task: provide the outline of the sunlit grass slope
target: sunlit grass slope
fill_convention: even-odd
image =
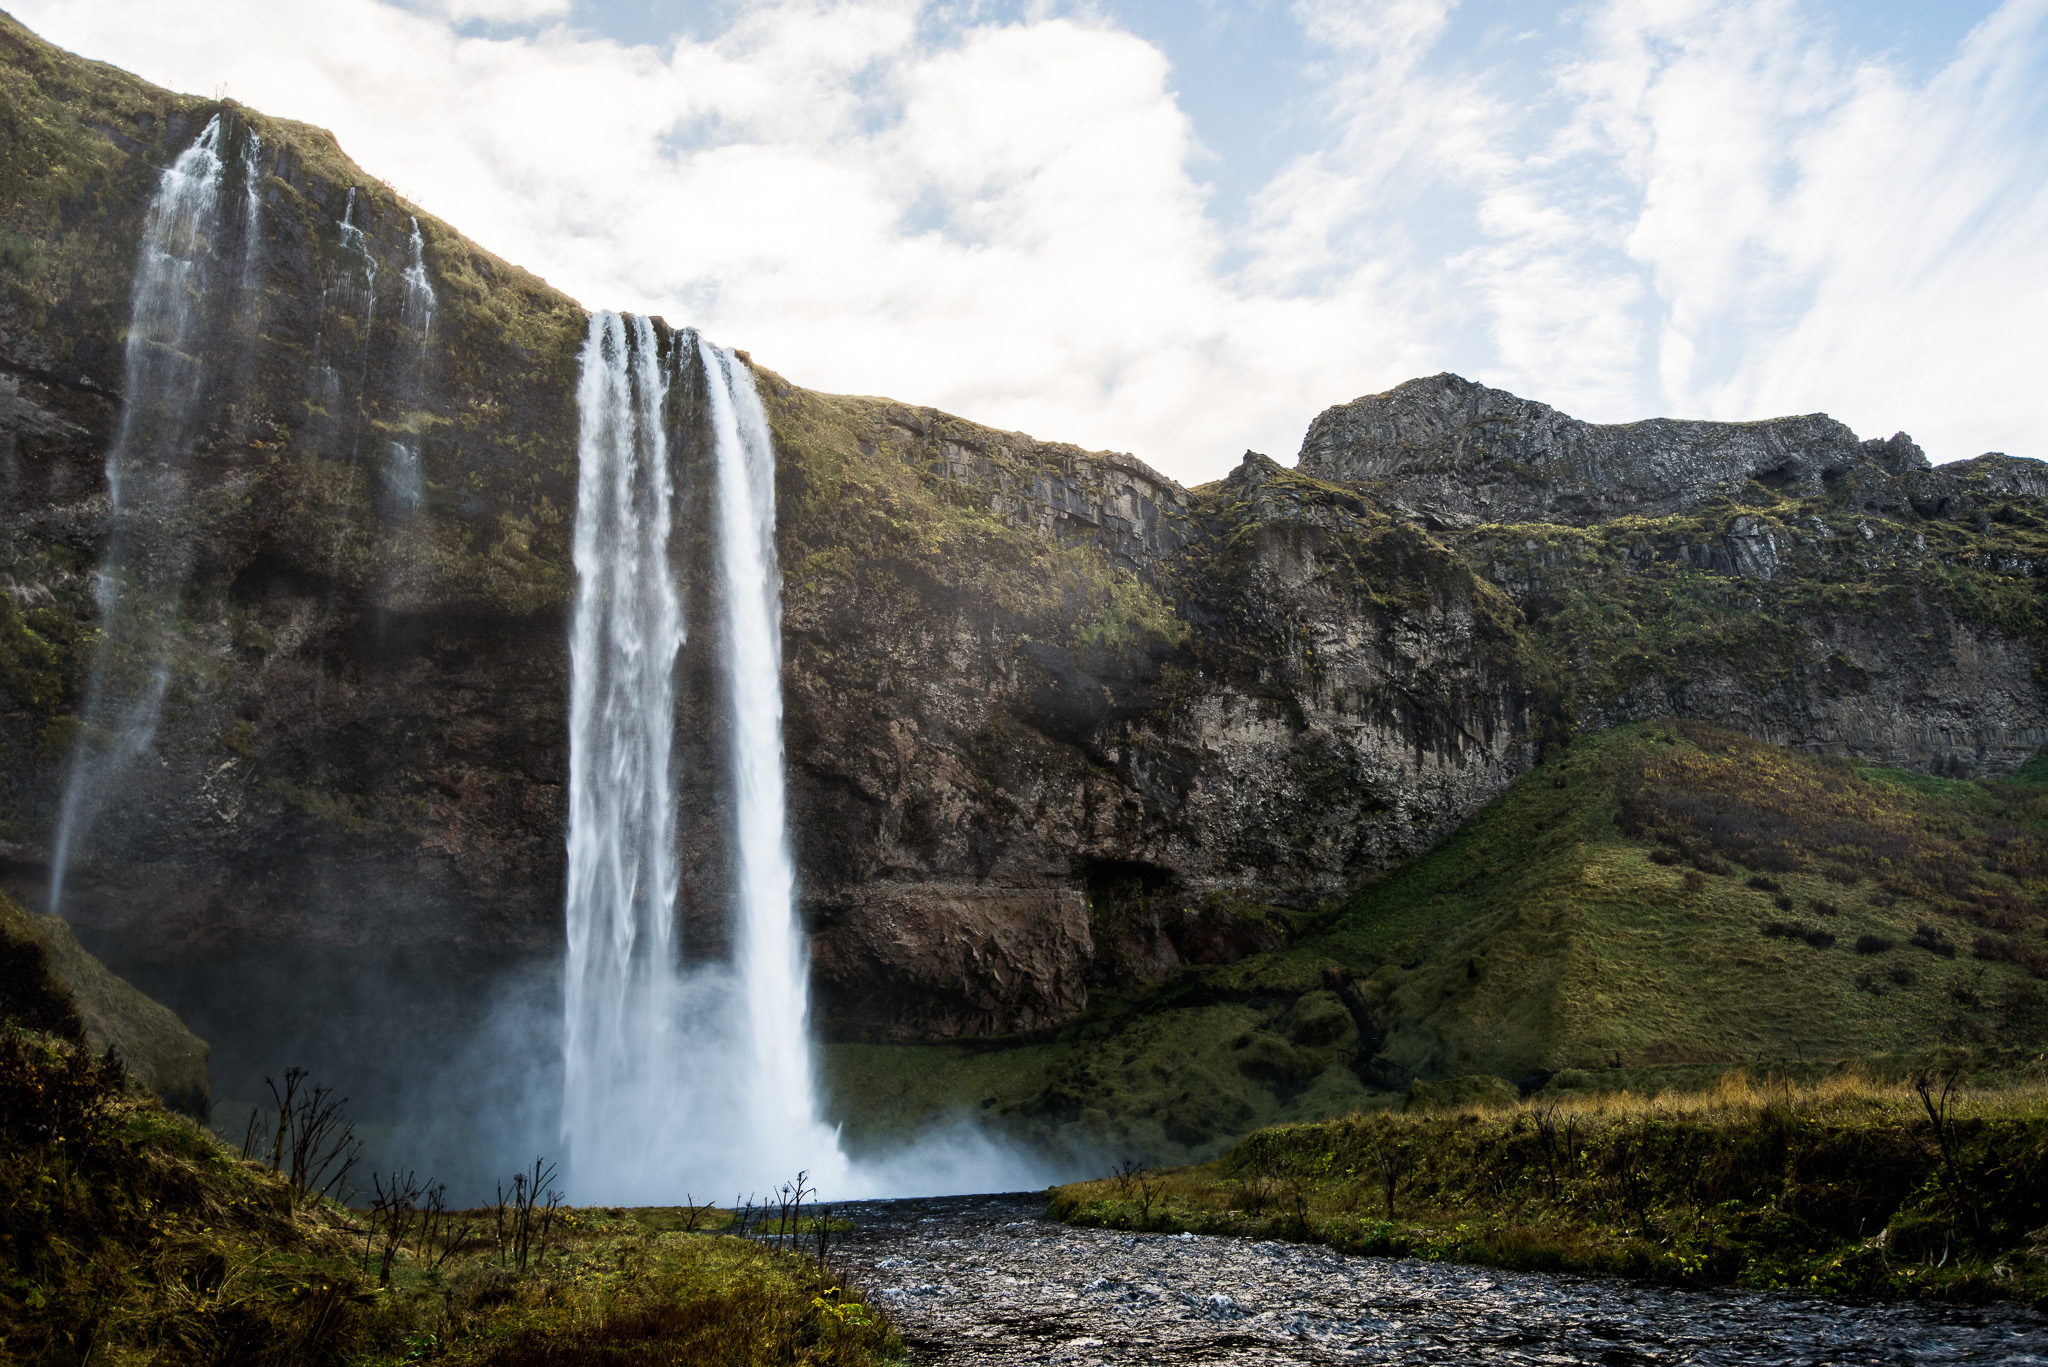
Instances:
[[[1700,724],[1657,722],[1585,736],[1557,752],[1437,849],[1340,905],[1284,916],[1294,929],[1289,945],[1222,967],[1191,969],[1138,995],[1100,994],[1084,1020],[1041,1039],[938,1046],[843,1046],[830,1051],[834,1097],[855,1144],[900,1134],[950,1107],[1080,1155],[1131,1153],[1166,1162],[1207,1157],[1250,1129],[1385,1104],[1414,1081],[1484,1073],[1535,1085],[1557,1070],[1625,1070],[1757,1060],[1835,1060],[1954,1044],[2048,1042],[2048,951],[2040,900],[2048,885],[2048,766],[2039,760],[2009,780],[1952,782],[1799,754]]]
[[[1317,961],[1355,976],[1358,994],[1387,1030],[1380,1067],[1394,1079],[1488,1072],[1512,1078],[1556,1069],[1766,1058],[1836,1059],[1950,1042],[2039,1042],[2048,1023],[2035,977],[2048,971],[2039,894],[2048,886],[2048,777],[2037,764],[2010,781],[1952,782],[1804,756],[1703,725],[1671,723],[1621,729],[1583,739],[1529,776],[1439,850],[1352,902],[1331,930],[1275,958]]]

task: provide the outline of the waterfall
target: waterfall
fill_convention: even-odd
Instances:
[[[241,160],[247,187],[240,216],[224,211],[225,127],[218,114],[162,174],[143,226],[131,294],[131,318],[124,353],[124,401],[105,467],[110,499],[110,538],[95,586],[101,634],[81,711],[81,736],[71,755],[52,854],[49,906],[60,909],[68,867],[118,781],[152,746],[174,667],[180,598],[191,566],[190,467],[219,396],[211,393],[207,348],[216,312],[240,303],[233,286],[250,282],[256,211],[253,186],[257,139],[248,131]],[[242,218],[242,260],[231,275],[223,256],[236,217]]]
[[[725,604],[725,676],[729,696],[737,874],[735,957],[752,1083],[747,1094],[761,1146],[756,1151],[769,1172],[820,1169],[828,1154],[837,1156],[836,1138],[818,1122],[808,1025],[808,962],[794,905],[795,873],[787,834],[781,686],[781,582],[775,540],[774,458],[768,425],[751,371],[731,353],[699,339],[716,476],[719,555]]]
[[[571,640],[570,803],[566,916],[564,1137],[570,1162],[565,1175],[582,1199],[658,1201],[671,1194],[679,1174],[663,1166],[684,1117],[676,924],[675,799],[672,776],[675,663],[684,641],[682,615],[669,558],[672,485],[664,421],[668,385],[649,322],[604,312],[593,317],[582,357],[578,494],[573,553],[579,583]]]
[[[407,406],[406,436],[389,444],[385,477],[387,499],[395,511],[409,515],[424,503],[424,480],[420,462],[420,419],[417,411],[425,391],[425,364],[437,303],[424,263],[424,243],[416,216],[411,221],[407,263],[402,275],[404,290],[399,319],[412,336],[410,358],[400,378],[398,399]]]
[[[352,186],[346,193],[343,216],[335,225],[338,244],[348,263],[327,273],[319,298],[309,380],[309,409],[303,433],[322,456],[343,461],[349,467],[348,484],[353,487],[376,314],[376,287],[381,268],[362,228],[354,222],[358,190]],[[346,538],[346,527],[338,524],[334,532],[337,560]]]
[[[357,187],[351,186],[346,194],[344,214],[336,229],[342,247],[360,259],[360,280],[350,278],[353,272],[341,274],[334,285],[322,295],[322,329],[334,325],[359,327],[357,343],[358,353],[353,423],[347,446],[347,460],[353,468],[358,452],[376,314],[376,287],[381,268],[362,228],[353,221],[357,200]],[[345,311],[339,318],[329,318],[330,300],[338,290]],[[338,376],[334,382],[337,414],[340,410]],[[354,314],[360,314],[360,324],[354,323]]]
[[[764,1190],[802,1168],[831,1179],[845,1172],[835,1133],[818,1121],[807,1017],[807,983],[787,831],[780,691],[780,582],[774,542],[773,450],[751,372],[732,355],[686,332],[669,335],[665,365],[651,323],[604,312],[593,317],[582,359],[580,463],[574,554],[580,583],[571,640],[571,764],[563,1118],[568,1188],[577,1201],[672,1202],[687,1191]],[[678,928],[678,783],[717,783],[718,775],[675,772],[676,673],[686,639],[671,528],[678,522],[670,454],[698,449],[694,423],[671,442],[664,425],[672,390],[686,401],[701,376],[716,505],[700,521],[716,542],[721,713],[729,722],[730,829],[733,841],[733,962],[687,956]]]

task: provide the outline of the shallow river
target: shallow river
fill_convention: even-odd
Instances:
[[[1080,1229],[1045,1221],[1043,1196],[1032,1194],[850,1204],[834,1210],[859,1224],[832,1253],[891,1314],[920,1364],[1361,1363],[1734,1364],[2048,1363],[2048,1318],[2019,1310],[1847,1304],[1737,1291],[1685,1292],[1612,1280],[1503,1272],[1459,1265],[1339,1255],[1314,1246]]]

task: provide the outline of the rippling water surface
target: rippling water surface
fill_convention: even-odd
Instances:
[[[1074,1228],[1042,1220],[1043,1196],[1027,1195],[862,1203],[838,1208],[859,1225],[834,1255],[889,1309],[919,1362],[938,1364],[1334,1363],[1757,1364],[2048,1363],[2048,1319],[2020,1309],[1848,1304],[1738,1291],[1680,1291],[1613,1280],[1502,1272],[1459,1265],[1339,1255],[1320,1247],[1193,1236],[1140,1235]]]

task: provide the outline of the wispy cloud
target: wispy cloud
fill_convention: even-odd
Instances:
[[[249,104],[331,126],[372,173],[591,304],[644,309],[698,324],[813,387],[890,393],[1039,434],[1134,451],[1188,481],[1219,475],[1247,445],[1287,457],[1318,408],[1445,366],[1605,419],[1676,409],[1727,416],[1824,407],[1871,431],[1909,426],[1941,456],[2042,447],[2023,383],[2048,282],[2041,104],[2045,0],[2011,0],[1928,78],[1850,54],[1812,11],[1789,0],[1610,0],[1499,36],[1450,0],[1305,0],[1266,7],[1266,22],[1299,24],[1313,52],[1295,97],[1311,148],[1264,174],[1245,214],[1210,202],[1203,151],[1164,53],[1118,25],[1116,4],[945,5],[925,0],[751,0],[712,34],[635,47],[571,26],[560,0],[445,0],[408,9],[378,0],[18,0],[17,14],[56,40],[186,90],[227,82]]]

